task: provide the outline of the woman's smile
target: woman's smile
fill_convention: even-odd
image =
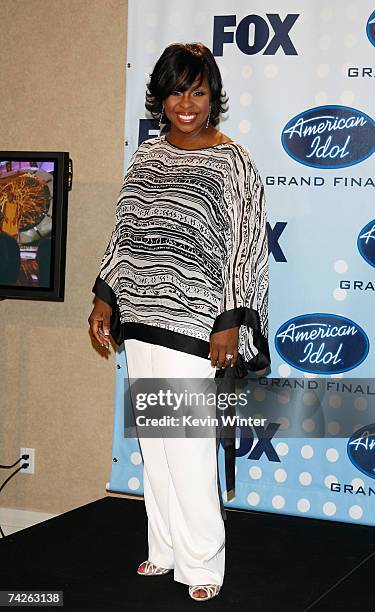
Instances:
[[[166,115],[171,123],[171,134],[175,135],[180,134],[187,134],[192,135],[192,131],[197,138],[198,133],[205,129],[208,115],[210,111],[210,89],[206,78],[203,79],[199,76],[189,88],[184,91],[175,90],[164,101],[164,107]]]
[[[185,114],[183,113],[177,113],[177,119],[183,123],[192,123],[195,119],[197,115],[196,113]]]

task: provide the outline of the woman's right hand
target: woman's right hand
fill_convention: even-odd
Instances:
[[[88,321],[90,326],[90,330],[93,336],[101,346],[109,350],[110,346],[109,340],[110,330],[110,319],[112,312],[111,306],[97,297],[94,298],[94,307],[89,317]]]

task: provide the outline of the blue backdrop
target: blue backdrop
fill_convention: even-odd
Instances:
[[[139,142],[158,133],[156,124],[144,115],[144,91],[152,66],[168,43],[200,41],[213,50],[222,73],[230,108],[219,129],[248,147],[256,161],[266,188],[270,261],[270,340],[272,363],[271,377],[286,381],[296,377],[334,379],[370,379],[375,368],[373,322],[375,279],[374,159],[375,125],[373,118],[373,79],[375,75],[375,7],[366,0],[358,4],[344,0],[318,4],[305,0],[272,3],[237,1],[189,0],[187,10],[179,11],[173,0],[130,0],[127,63],[127,84],[125,130],[125,169]],[[330,395],[331,408],[350,410],[359,420],[344,438],[340,429],[340,417],[326,422],[326,438],[315,438],[308,418],[298,437],[273,440],[276,456],[250,457],[257,443],[256,435],[246,443],[237,439],[236,496],[228,506],[369,524],[374,524],[375,473],[372,458],[375,442],[374,385],[368,384],[350,392],[339,389]],[[142,494],[142,463],[137,440],[123,438],[124,402],[127,374],[124,352],[121,348],[116,355],[116,393],[111,490]],[[288,387],[281,387],[277,400],[281,407],[288,404]],[[285,416],[276,418],[281,428],[286,427]],[[220,471],[223,484],[223,457],[220,449]],[[259,406],[266,397],[259,388]],[[302,393],[301,402],[309,401]]]

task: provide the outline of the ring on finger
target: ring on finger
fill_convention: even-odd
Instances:
[[[227,361],[229,361],[234,358],[234,355],[232,354],[226,354],[225,357]]]

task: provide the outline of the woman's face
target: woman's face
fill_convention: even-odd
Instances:
[[[198,76],[194,83],[185,92],[173,91],[164,101],[164,107],[165,113],[171,124],[171,130],[177,130],[185,134],[199,133],[201,129],[206,127],[207,119],[210,108],[210,98],[211,98],[209,86],[205,77],[199,86],[200,77]]]

